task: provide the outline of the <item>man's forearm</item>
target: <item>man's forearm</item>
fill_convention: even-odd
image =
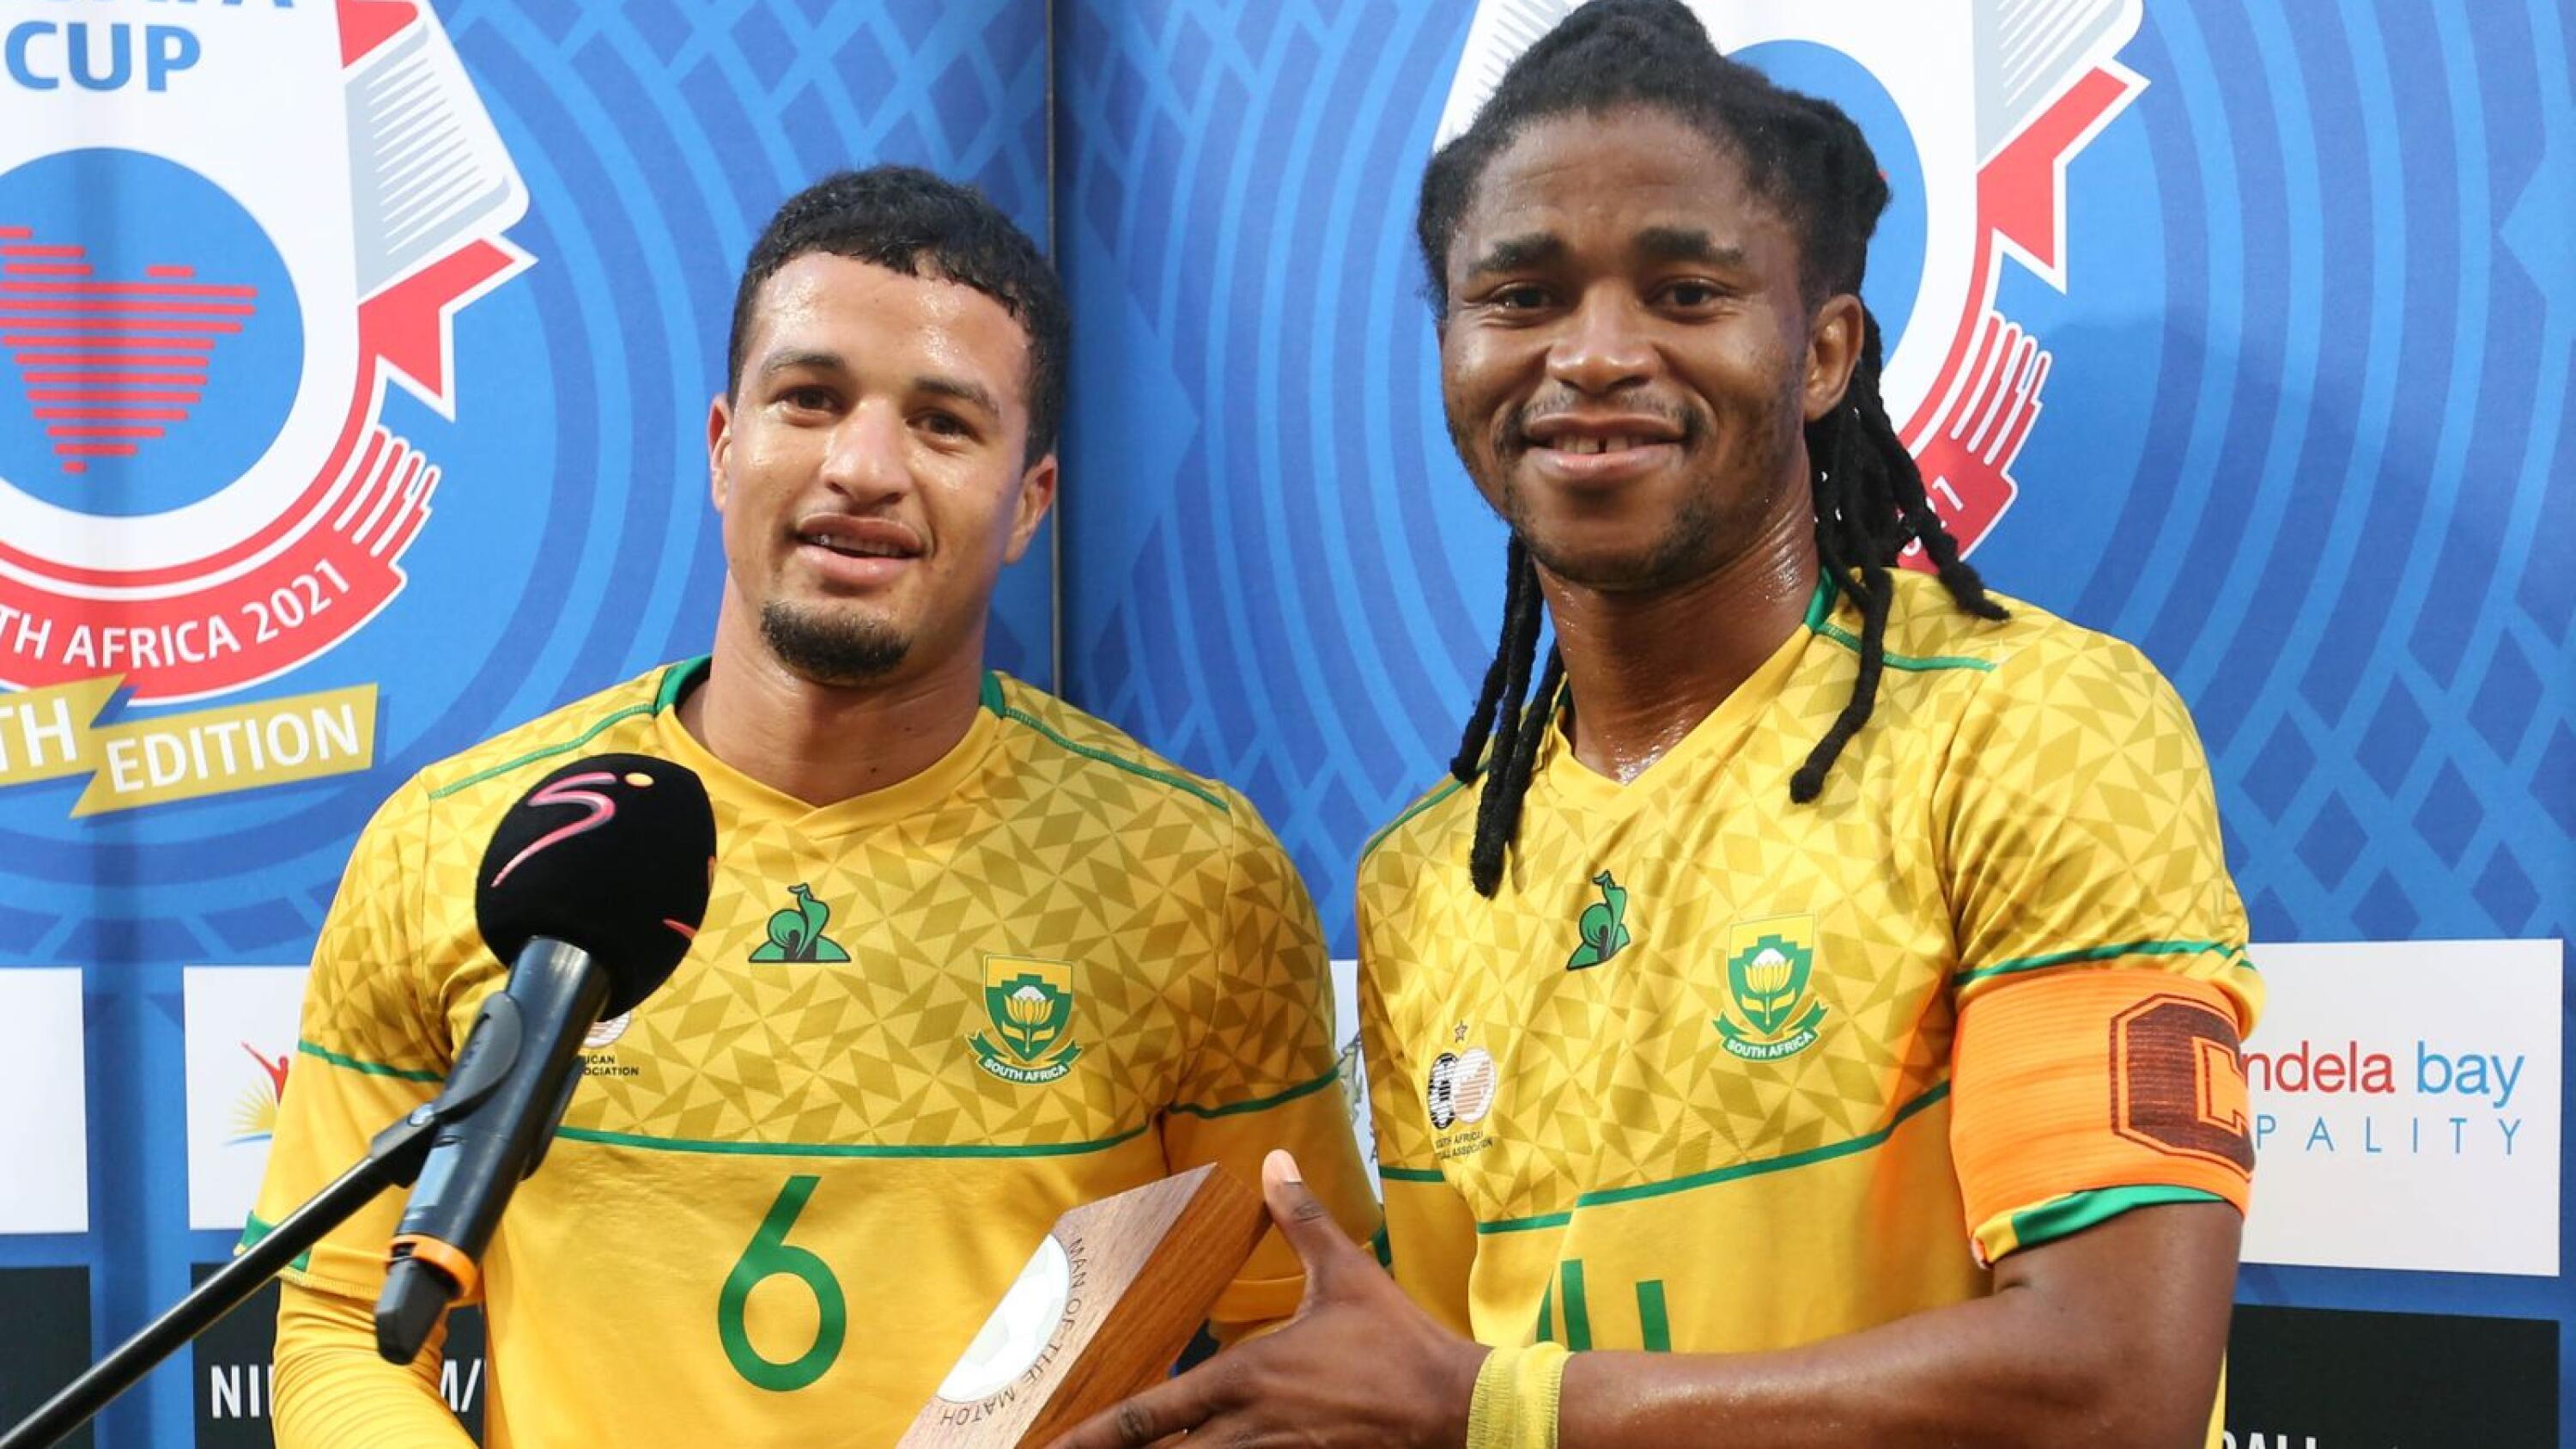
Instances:
[[[443,1323],[410,1366],[387,1365],[375,1350],[369,1305],[289,1283],[283,1284],[271,1394],[276,1441],[281,1449],[471,1449],[472,1443],[441,1397],[439,1383],[445,1331]]]
[[[2223,1351],[2236,1239],[2234,1212],[2216,1205],[2142,1209],[2004,1265],[1994,1295],[1797,1349],[1735,1356],[1593,1352],[1574,1355],[1564,1371],[1559,1442],[1567,1449],[1667,1448],[1704,1443],[1754,1449],[1868,1445],[2198,1446],[2204,1443]]]

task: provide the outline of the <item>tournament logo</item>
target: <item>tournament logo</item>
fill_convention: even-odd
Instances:
[[[258,1075],[237,1097],[231,1122],[236,1132],[226,1145],[268,1141],[274,1135],[292,1058],[285,1054],[273,1058],[245,1040],[239,1046],[259,1067]]]
[[[2146,81],[2115,58],[2140,29],[2140,0],[1873,0],[1689,0],[1718,47],[1791,88],[1833,100],[1864,130],[1893,194],[1872,246],[1865,297],[1888,341],[1881,392],[1901,436],[1920,463],[1929,500],[1964,550],[1974,548],[2010,506],[2018,490],[2012,468],[2039,416],[2051,358],[2039,340],[1998,309],[2007,257],[2061,293],[2067,288],[2065,184],[2068,163],[2145,88]],[[1436,137],[1441,144],[1465,130],[1517,53],[1575,9],[1580,0],[1481,0]]]
[[[1816,953],[1813,920],[1805,914],[1734,923],[1729,932],[1726,978],[1732,1000],[1728,1011],[1712,1021],[1727,1052],[1749,1061],[1765,1062],[1790,1057],[1812,1045],[1829,1008],[1809,993]]]
[[[1631,943],[1631,936],[1624,923],[1629,891],[1617,885],[1611,873],[1606,870],[1592,878],[1591,883],[1600,889],[1603,899],[1586,907],[1579,918],[1577,929],[1582,941],[1567,959],[1565,970],[1580,970],[1608,960]]]
[[[992,1030],[969,1038],[979,1066],[992,1075],[1017,1084],[1049,1083],[1064,1077],[1083,1049],[1067,1035],[1075,1002],[1069,963],[1038,958],[987,955],[983,1001]]]
[[[852,960],[846,949],[823,933],[832,913],[828,905],[814,897],[807,883],[798,883],[789,888],[795,904],[772,915],[767,924],[768,941],[751,951],[748,960],[758,963],[794,962],[813,963],[838,963]]]
[[[181,975],[189,1225],[200,1230],[238,1232],[255,1204],[285,1095],[304,1051],[299,1042],[306,969],[280,966],[188,966]]]
[[[1369,1123],[1369,1107],[1361,1036],[1355,1032],[1345,1042],[1337,1055],[1335,1075],[1346,1113],[1356,1128],[1365,1129]],[[1356,1134],[1364,1146],[1370,1146],[1373,1156],[1373,1137],[1364,1129]]]
[[[0,784],[92,772],[79,814],[367,768],[373,757],[374,686],[99,728],[95,718],[121,688],[138,705],[209,699],[290,673],[349,638],[405,587],[402,557],[430,519],[439,466],[383,422],[388,389],[397,385],[453,419],[451,317],[531,263],[502,233],[526,212],[526,189],[435,14],[417,0],[194,6],[103,0],[77,8],[0,0],[0,683],[23,691],[5,702],[50,733],[0,768]]]

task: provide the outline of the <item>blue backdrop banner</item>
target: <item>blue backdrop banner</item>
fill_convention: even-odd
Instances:
[[[1248,792],[1305,872],[1339,957],[1352,951],[1351,870],[1362,841],[1440,775],[1494,642],[1503,538],[1447,440],[1411,218],[1421,166],[1570,0],[436,0],[204,4],[0,0],[0,1103],[0,1419],[137,1326],[231,1248],[291,1066],[302,965],[357,828],[408,772],[516,721],[706,644],[722,577],[703,448],[738,266],[774,205],[827,170],[896,159],[976,182],[1055,254],[1077,319],[1061,516],[997,602],[991,658]],[[2565,1277],[2564,943],[2576,897],[2576,573],[2546,561],[2576,540],[2576,111],[2568,14],[2552,0],[2244,6],[2220,0],[1692,0],[1722,46],[1847,108],[1872,140],[1895,197],[1871,256],[1867,300],[1887,328],[1887,400],[1945,515],[1997,588],[2140,644],[2190,701],[2216,773],[2228,848],[2276,999],[2246,1058],[2263,1155],[2243,1274],[2248,1364],[2295,1365],[2364,1328],[2487,1345],[2519,1368],[2455,1386],[2493,1442],[2576,1442],[2576,1296]],[[255,1344],[238,1334],[103,1417],[98,1444],[228,1443],[265,1412]],[[2266,1370],[2234,1435],[2276,1447],[2340,1421]]]
[[[90,1313],[52,1328],[102,1351],[189,1287],[192,1264],[223,1259],[239,1229],[294,1040],[295,967],[305,960],[358,826],[409,771],[522,719],[707,644],[722,576],[704,449],[736,279],[753,237],[780,200],[831,169],[896,159],[976,182],[1035,237],[1048,237],[1048,13],[1012,0],[598,5],[377,0],[213,6],[0,0],[0,684],[0,861],[0,963],[77,989],[18,992],[45,1006],[0,1022],[0,1058],[49,1053],[76,1074],[8,1098],[32,1122],[0,1129],[0,1270],[85,1274]],[[102,1444],[191,1443],[193,1416],[263,1402],[166,1373],[99,1422]],[[997,667],[1052,682],[1051,544],[1009,576],[991,640]],[[0,1411],[26,1397],[54,1362],[5,1356]]]
[[[1891,339],[1885,394],[1942,510],[1996,587],[2140,644],[2188,698],[2216,772],[2230,856],[2260,943],[2394,943],[2399,948],[2284,952],[2254,1097],[2269,1124],[2239,1295],[2247,1301],[2547,1320],[2561,1378],[2576,1379],[2563,1257],[2563,938],[2576,911],[2576,576],[2550,561],[2576,539],[2576,440],[2566,418],[2576,315],[2576,136],[2564,7],[2003,0],[1819,4],[1694,0],[1721,46],[1845,107],[1870,137],[1895,196],[1871,253],[1867,298]],[[1060,8],[1058,222],[1078,315],[1081,392],[1072,425],[1062,632],[1071,693],[1194,767],[1240,782],[1289,844],[1347,955],[1352,864],[1365,837],[1440,777],[1494,644],[1504,535],[1463,476],[1445,434],[1410,222],[1420,167],[1568,0],[1390,6],[1311,0],[1249,6],[1074,0]],[[2450,1062],[2468,1052],[2527,1073],[2512,1099],[2461,1106]],[[2309,1065],[2328,1051],[2389,1064],[2387,1093],[2324,1090]],[[2576,1443],[2551,1383],[2504,1385]]]

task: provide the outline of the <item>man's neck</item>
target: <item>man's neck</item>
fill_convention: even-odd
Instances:
[[[898,678],[863,688],[830,688],[805,679],[783,665],[729,604],[720,620],[707,681],[679,703],[679,722],[718,760],[765,786],[816,808],[898,784],[935,764],[964,737],[981,702],[980,648],[967,648],[928,668],[907,670]]]
[[[1651,593],[1606,592],[1563,581],[1541,567],[1540,576],[1576,708],[1572,745],[1575,759],[1593,771],[1626,784],[1674,747],[1766,662],[1803,622],[1819,577],[1811,521],[1802,513],[1777,520],[1758,542],[1709,574]]]

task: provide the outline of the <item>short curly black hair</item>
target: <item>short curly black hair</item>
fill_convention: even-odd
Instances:
[[[1037,244],[976,189],[909,166],[884,165],[830,175],[785,201],[756,241],[740,278],[731,319],[726,372],[728,392],[740,389],[746,344],[762,284],[799,256],[818,252],[861,260],[909,276],[930,275],[965,285],[996,300],[1021,324],[1029,342],[1027,463],[1033,464],[1054,449],[1062,416],[1071,324],[1058,277]]]

